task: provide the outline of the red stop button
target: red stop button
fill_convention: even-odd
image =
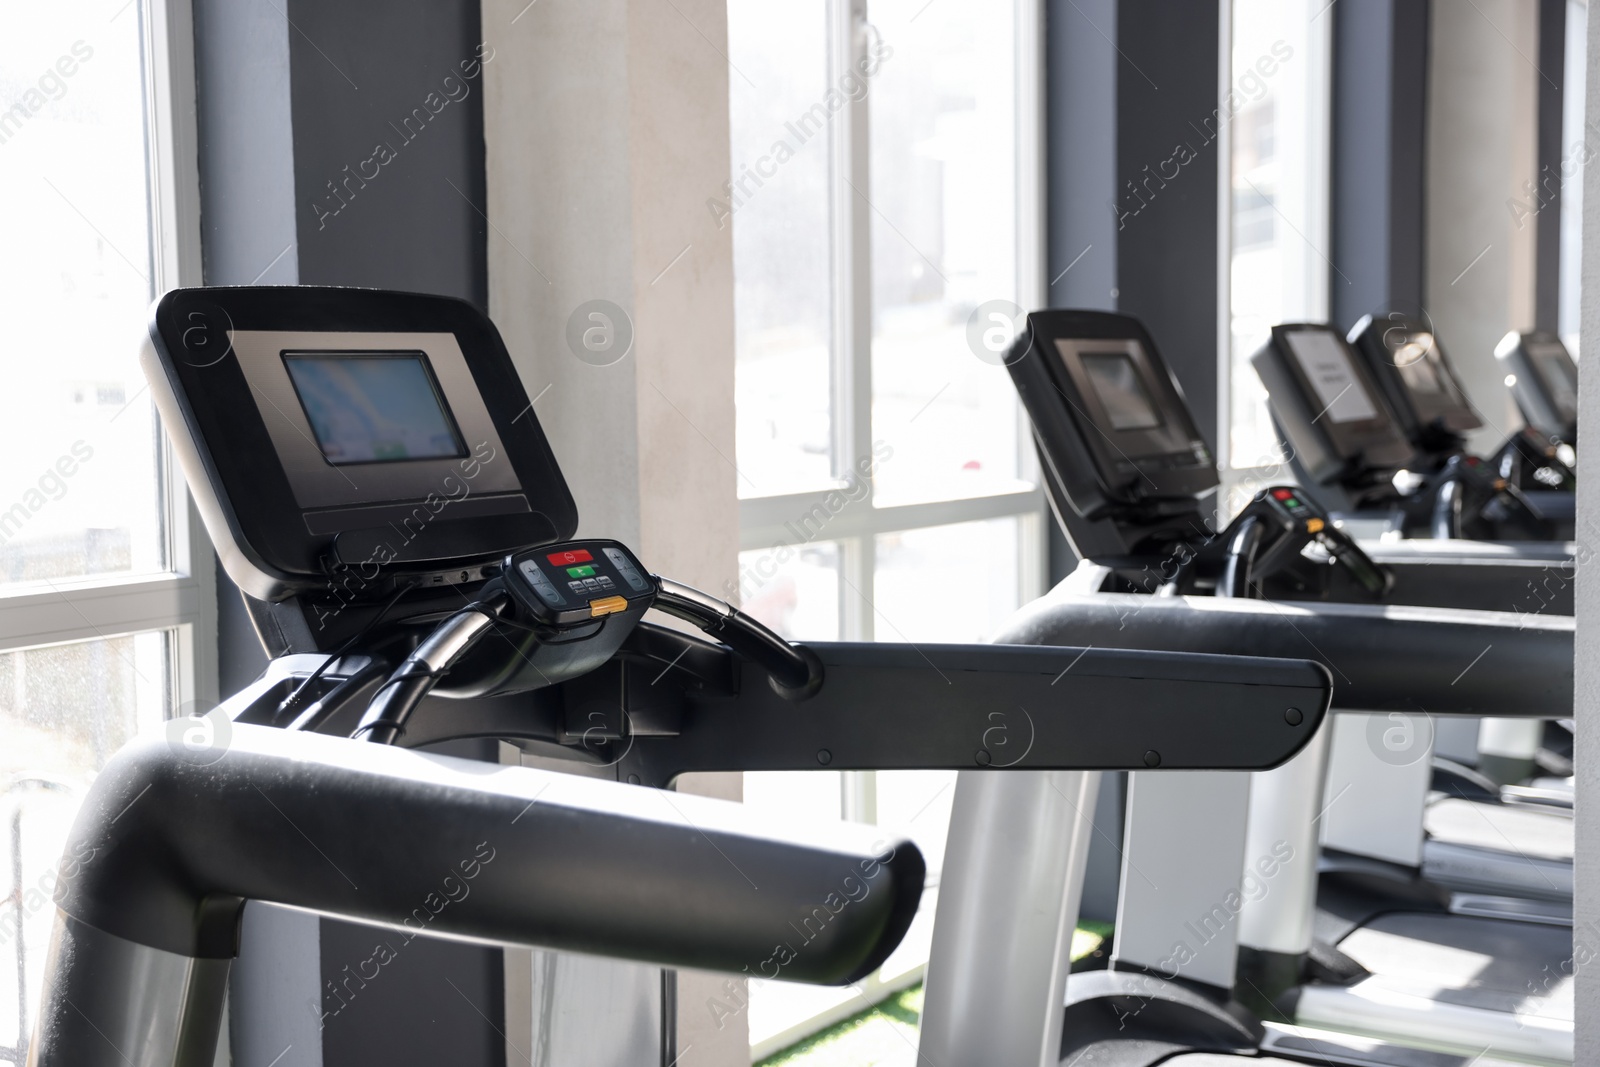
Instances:
[[[588,550],[578,549],[549,554],[547,558],[549,562],[557,566],[563,566],[593,561],[593,556]]]

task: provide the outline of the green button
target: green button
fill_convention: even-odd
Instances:
[[[592,565],[571,566],[566,569],[568,576],[574,578],[582,578],[594,576],[596,573],[596,568]]]

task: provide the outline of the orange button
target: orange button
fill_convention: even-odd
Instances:
[[[628,608],[628,602],[626,598],[621,596],[614,596],[590,601],[591,617],[599,617],[624,611]]]

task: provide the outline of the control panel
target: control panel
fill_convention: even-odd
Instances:
[[[610,540],[587,540],[531,549],[511,556],[505,568],[506,583],[539,624],[566,626],[626,611],[644,601],[644,607],[655,598],[659,585],[625,546]]]

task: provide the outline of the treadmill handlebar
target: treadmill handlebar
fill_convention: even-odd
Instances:
[[[1334,709],[1349,711],[1419,711],[1432,715],[1479,715],[1499,717],[1560,718],[1572,715],[1574,686],[1574,621],[1571,617],[1388,605],[1283,602],[1205,597],[1155,597],[1139,594],[1074,594],[1059,588],[1020,610],[995,640],[1053,645],[1105,643],[1109,633],[1123,649],[1216,654],[1244,650],[1261,657],[1309,656],[1332,672]]]
[[[669,579],[656,577],[659,587],[653,606],[663,612],[693,624],[709,635],[761,666],[767,673],[773,689],[788,699],[798,701],[808,699],[822,687],[824,676],[823,663],[815,652],[803,645],[790,643],[763,624],[727,603],[698,590]]]
[[[217,746],[198,752],[156,734],[141,735],[114,756],[93,784],[67,841],[55,900],[66,916],[130,942],[196,959],[235,956],[243,902],[262,900],[416,934],[529,945],[647,962],[826,984],[846,984],[874,971],[901,940],[917,908],[925,876],[924,859],[911,842],[848,824],[774,834],[736,804],[529,769],[501,767],[318,735],[236,724]],[[97,961],[74,958],[67,966],[94,968]]]

